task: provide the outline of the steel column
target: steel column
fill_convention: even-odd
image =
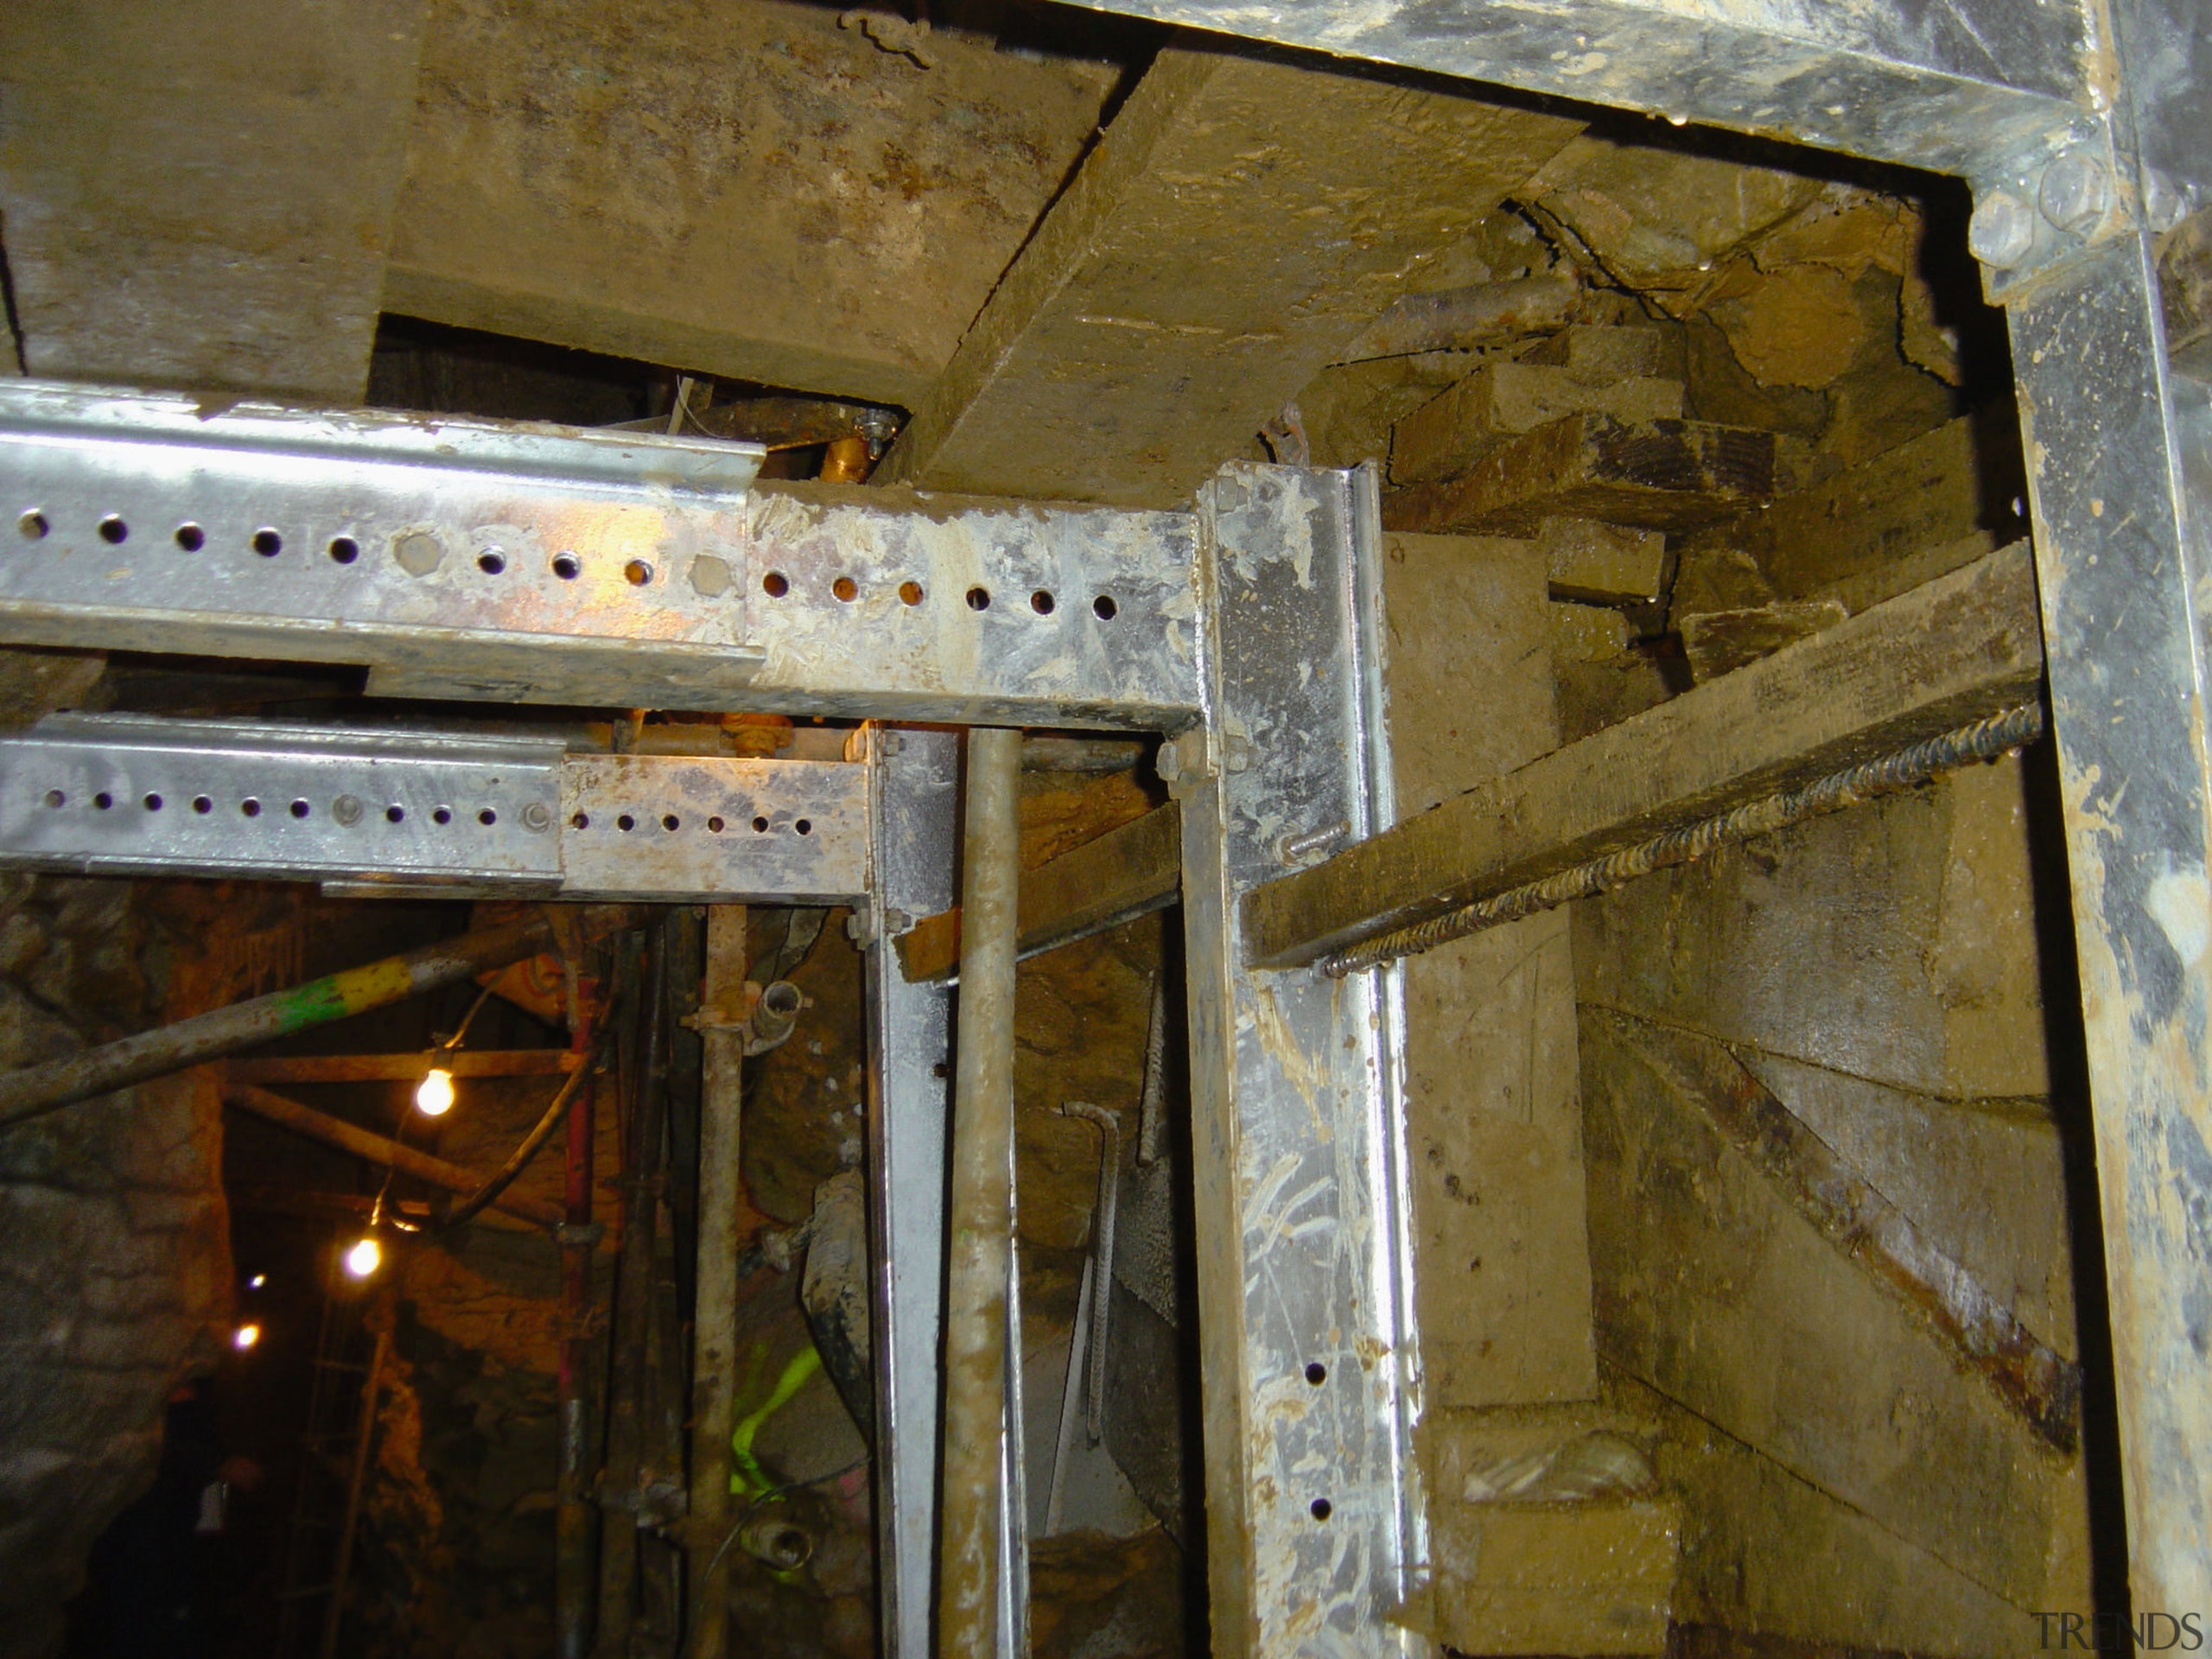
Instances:
[[[2148,240],[2133,237],[2012,307],[2012,327],[2032,498],[2053,714],[2061,768],[2101,1186],[2134,1599],[2139,1608],[2180,1611],[2212,1605],[2212,787],[2208,787],[2206,620],[2198,609],[2212,571],[2203,531],[2212,458],[2212,412],[2203,387],[2172,377],[2164,360]]]
[[[1211,638],[1211,753],[1195,734],[1175,747],[1171,783],[1182,798],[1209,1576],[1215,1652],[1226,1656],[1397,1654],[1414,1640],[1388,1620],[1417,1573],[1424,1542],[1407,1452],[1419,1386],[1407,1257],[1398,974],[1395,968],[1341,981],[1248,969],[1239,911],[1245,893],[1284,871],[1285,844],[1333,825],[1360,837],[1389,823],[1392,800],[1379,695],[1374,499],[1366,476],[1238,464],[1211,483],[1200,499],[1217,607]]]
[[[869,910],[868,946],[873,1355],[876,1370],[875,1462],[880,1630],[886,1659],[931,1659],[944,1229],[945,1127],[950,1118],[951,993],[944,984],[911,984],[903,975],[894,938],[917,918],[944,911],[955,900],[959,817],[959,739],[952,732],[877,730],[868,732],[874,877]]]

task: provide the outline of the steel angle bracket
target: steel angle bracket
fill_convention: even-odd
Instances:
[[[1206,487],[1200,503],[1217,595],[1210,757],[1179,768],[1189,980],[1195,1190],[1234,1199],[1198,1207],[1197,1241],[1210,1580],[1217,1652],[1335,1659],[1427,1650],[1391,1618],[1417,1587],[1426,1538],[1408,1448],[1418,1400],[1404,1151],[1401,980],[1394,968],[1341,981],[1248,968],[1239,912],[1245,894],[1285,871],[1283,849],[1326,825],[1362,838],[1389,825],[1395,810],[1381,701],[1376,505],[1371,475],[1235,464]]]
[[[16,380],[0,385],[0,643],[362,664],[378,696],[1151,728],[1185,727],[1197,717],[1193,517],[801,484],[754,489],[758,446],[640,434],[366,412],[330,413]]]
[[[83,873],[257,877],[364,884],[368,890],[439,887],[592,898],[846,901],[867,892],[869,859],[864,768],[838,763],[565,754],[558,740],[96,715],[51,717],[25,734],[0,739],[0,864]]]

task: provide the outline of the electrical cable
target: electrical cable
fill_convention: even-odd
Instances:
[[[542,1117],[502,1166],[477,1188],[449,1208],[439,1225],[441,1231],[469,1220],[498,1198],[523,1172],[557,1128],[577,1089],[601,1061],[602,1045],[585,1055],[577,1068],[568,1075]]]

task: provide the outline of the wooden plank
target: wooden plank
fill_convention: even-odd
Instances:
[[[225,1065],[225,1076],[231,1081],[265,1085],[419,1080],[433,1065],[456,1078],[561,1076],[575,1069],[578,1059],[570,1049],[548,1049],[512,1051],[454,1051],[440,1054],[423,1052],[352,1055],[263,1056],[234,1058]]]
[[[1661,1034],[1643,1023],[1585,1009],[1581,1032],[1590,1189],[1591,1243],[1600,1357],[1804,1481],[2024,1610],[2079,1605],[2065,1579],[2080,1568],[2085,1475],[2080,1457],[2058,1454],[1974,1373],[1918,1309],[1834,1245],[1800,1203],[1717,1126],[1703,1084],[1683,1079],[1650,1046]]]
[[[1661,530],[1683,530],[1738,512],[1770,498],[1777,488],[1774,434],[1695,421],[1665,419],[1625,423],[1604,414],[1582,414],[1559,419],[1484,451],[1461,476],[1389,493],[1382,508],[1386,528],[1413,531],[1533,535],[1547,517],[1582,518]]]
[[[887,10],[847,11],[782,0],[696,4],[688,0],[439,0],[424,48],[420,116],[411,138],[385,300],[388,310],[779,386],[909,405],[929,387],[1092,136],[1118,72],[1107,63],[1011,54],[963,33],[918,31]]]
[[[1326,70],[1185,43],[1163,49],[969,329],[953,362],[887,456],[886,478],[938,488],[1143,505],[1182,505],[1225,458],[1251,453],[1255,432],[1407,289],[1411,279],[1568,141],[1577,124],[1346,66]]]
[[[149,6],[130,0],[17,0],[0,10],[0,194],[14,308],[29,374],[187,390],[247,391],[351,404],[364,398],[395,194],[401,174],[426,0],[204,0],[189,7]]]
[[[1018,953],[1025,959],[1172,904],[1180,893],[1180,808],[1171,806],[1155,810],[1022,874],[1018,912]],[[961,912],[957,906],[922,919],[895,940],[904,975],[912,982],[946,979],[957,971]]]
[[[2032,696],[2042,675],[2042,645],[2027,546],[2021,543],[1831,629],[1584,739],[1414,818],[1316,867],[1257,889],[1245,902],[1245,931],[1255,965],[1284,968],[1543,877],[1779,790],[1795,786],[1987,715]]]

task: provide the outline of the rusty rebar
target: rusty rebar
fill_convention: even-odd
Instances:
[[[1596,894],[1658,869],[1693,861],[1721,846],[1928,782],[1941,772],[1972,763],[1989,760],[2040,738],[2045,727],[2041,704],[2029,702],[1892,753],[1646,839],[1614,853],[1580,862],[1539,880],[1521,884],[1421,923],[1388,931],[1321,958],[1317,965],[1323,974],[1333,978],[1413,955],[1556,906]]]

